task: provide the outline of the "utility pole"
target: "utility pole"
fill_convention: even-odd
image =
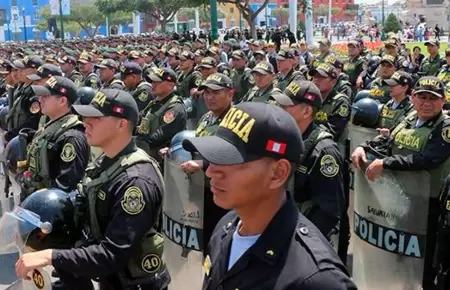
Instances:
[[[211,38],[212,40],[216,40],[218,36],[218,20],[217,5],[217,1],[215,0],[210,0],[211,19]]]
[[[59,4],[60,22],[61,29],[60,34],[62,42],[64,42],[64,28],[63,19],[63,15],[62,0],[59,0]]]

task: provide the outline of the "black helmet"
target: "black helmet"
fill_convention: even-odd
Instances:
[[[381,57],[376,55],[373,55],[369,60],[367,64],[367,75],[371,75],[375,72],[379,65],[381,60]]]
[[[22,161],[23,160],[19,160],[21,155],[19,154],[21,154],[20,150],[26,150],[26,148],[22,149],[20,147],[20,141],[19,136],[16,136],[9,141],[6,146],[4,154],[5,158],[5,163],[8,170],[10,174],[14,175],[13,176],[17,175],[18,171],[17,165],[18,161]],[[26,156],[25,154],[22,156]]]
[[[23,237],[26,246],[36,251],[53,248],[56,249],[63,249],[72,248],[79,237],[80,233],[75,224],[75,208],[68,193],[56,188],[44,189],[34,192],[23,201],[20,207],[38,216],[40,219],[41,226],[35,228],[29,233],[27,237]],[[21,231],[22,235],[25,232]]]
[[[77,92],[78,98],[77,102],[82,105],[88,105],[94,97],[97,91],[90,87],[80,87]]]
[[[355,95],[354,102],[355,103],[360,100],[366,98],[370,97],[370,91],[368,90],[362,90],[360,91]]]
[[[9,106],[4,106],[0,111],[0,129],[2,129],[6,131],[8,129],[7,126],[7,122],[6,117],[9,112]]]
[[[170,144],[169,153],[169,157],[173,160],[181,162],[186,162],[184,161],[192,160],[192,156],[191,153],[185,150],[184,149],[182,145],[183,140],[190,138],[194,138],[195,136],[195,131],[191,130],[185,130],[176,134],[172,139]]]
[[[376,128],[379,117],[381,112],[382,104],[373,99],[369,98],[363,98],[356,102],[352,107],[352,115],[351,119],[353,125],[356,125],[368,128]]]

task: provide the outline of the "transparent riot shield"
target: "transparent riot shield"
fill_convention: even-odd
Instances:
[[[349,125],[349,137],[351,141],[351,152],[353,152],[360,144],[371,140],[378,135],[377,131],[375,129],[367,128],[350,124]]]
[[[164,255],[172,280],[169,289],[201,289],[203,277],[202,269],[203,259],[203,231],[204,209],[204,173],[201,171],[194,174],[187,174],[182,171],[180,167],[181,163],[174,161],[169,158],[165,158],[164,172],[165,190],[163,205],[163,233],[165,237],[164,251]]]
[[[368,181],[364,171],[357,170],[355,174],[354,215],[353,271],[353,279],[360,289],[371,290],[409,290],[422,289],[422,281],[424,269],[424,257],[426,244],[428,213],[430,193],[430,175],[427,171],[404,172],[385,170],[383,174],[372,182]]]
[[[51,233],[52,225],[46,222],[41,222],[39,216],[29,211],[19,207],[15,207],[13,211],[4,213],[0,220],[0,254],[7,254],[19,252],[19,256],[29,251],[26,246],[26,242],[30,234],[39,227],[43,233]],[[51,281],[48,268],[39,268],[29,273],[30,280],[19,280],[10,285],[7,289],[36,290],[52,290]]]

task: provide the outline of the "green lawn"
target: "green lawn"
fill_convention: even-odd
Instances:
[[[423,54],[425,54],[427,53],[427,49],[423,42],[407,42],[406,45],[407,48],[411,49],[411,53],[412,51],[412,50],[415,46],[419,46],[421,49]],[[441,55],[445,54],[445,51],[447,47],[447,42],[445,42],[445,43],[441,41],[440,48],[440,53]]]

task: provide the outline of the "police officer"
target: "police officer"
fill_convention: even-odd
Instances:
[[[221,122],[215,135],[184,140],[183,146],[186,150],[199,153],[209,164],[206,174],[210,181],[215,203],[223,209],[234,209],[222,218],[216,227],[208,247],[208,252],[203,265],[205,276],[203,289],[303,289],[356,289],[347,272],[329,244],[316,227],[299,212],[291,195],[285,192],[285,187],[291,173],[291,163],[298,162],[303,151],[303,146],[300,132],[291,116],[280,108],[270,104],[246,102],[230,109]]]
[[[402,71],[397,71],[388,79],[383,81],[389,86],[390,91],[390,95],[392,99],[385,104],[383,104],[377,126],[379,128],[385,128],[390,129],[397,125],[413,110],[413,106],[410,100],[410,94],[413,80],[410,74],[406,72]]]
[[[163,237],[155,231],[161,209],[164,184],[158,165],[144,152],[138,149],[131,136],[140,115],[136,103],[130,94],[124,91],[113,89],[105,89],[97,93],[90,105],[73,106],[77,113],[84,117],[88,144],[102,148],[104,156],[97,165],[87,170],[87,178],[84,190],[88,200],[89,219],[87,221],[91,242],[83,247],[66,250],[49,249],[22,255],[16,265],[17,277],[25,278],[29,272],[38,267],[51,265],[61,273],[69,273],[78,277],[99,277],[100,289],[162,289],[167,286],[170,278],[162,258]],[[92,286],[71,284],[76,289],[93,289]]]
[[[48,79],[52,77],[53,76],[62,76],[63,74],[62,70],[57,66],[52,64],[44,64],[37,69],[36,73],[25,76],[34,83],[32,84],[34,85],[44,85]]]
[[[353,99],[353,92],[351,82],[350,84],[350,79],[348,75],[342,71],[343,69],[343,65],[341,61],[335,56],[331,55],[325,58],[325,63],[331,64],[335,69],[336,71],[337,76],[336,83],[334,89],[337,92],[341,93],[345,95],[351,100]]]
[[[409,72],[410,68],[409,66],[409,62],[403,55],[399,54],[398,44],[398,40],[394,38],[391,38],[387,40],[386,39],[384,48],[385,46],[384,54],[394,57],[394,65],[397,71],[398,70],[403,70]]]
[[[83,52],[80,56],[78,60],[78,62],[79,70],[83,77],[80,83],[80,86],[86,86],[91,87],[95,89],[99,89],[101,86],[101,82],[99,77],[94,72],[93,56],[89,53],[87,52]]]
[[[278,70],[276,87],[282,91],[294,80],[300,80],[305,79],[301,72],[293,70],[297,64],[293,51],[289,49],[283,49],[279,51],[277,57],[277,64]]]
[[[177,80],[177,94],[183,98],[187,98],[191,96],[190,95],[191,90],[196,88],[200,85],[202,81],[202,77],[201,73],[194,68],[194,60],[195,56],[192,52],[188,51],[184,51],[179,55],[180,65],[180,73]]]
[[[233,86],[235,90],[234,102],[239,103],[248,91],[254,86],[255,82],[254,78],[251,73],[251,69],[247,67],[248,59],[245,53],[241,50],[235,50],[231,55],[231,60],[232,58],[231,64],[233,68],[230,76],[233,82]]]
[[[362,55],[361,57],[359,42],[357,41],[350,41],[347,45],[347,51],[349,56],[348,60],[344,62],[343,68],[343,72],[349,76],[352,88],[354,94],[357,90],[357,80],[358,76],[360,76],[364,69],[364,59]]]
[[[315,114],[315,121],[319,124],[321,124],[328,128],[328,129],[333,136],[335,141],[346,139],[345,132],[350,114],[351,101],[348,96],[345,95],[334,90],[337,79],[337,73],[334,67],[326,63],[323,63],[311,70],[310,74],[313,78],[313,82],[319,89],[322,95],[323,101],[323,107]]]
[[[43,128],[34,134],[28,132],[28,138],[32,140],[28,147],[28,170],[24,172],[21,185],[23,194],[28,195],[37,190],[44,188],[58,187],[65,191],[69,191],[74,190],[84,175],[84,172],[89,161],[90,151],[84,132],[84,128],[77,116],[71,113],[71,106],[77,99],[77,89],[75,85],[70,79],[59,76],[50,77],[43,85],[32,85],[33,91],[39,98],[42,114],[48,117],[50,121],[45,124]]]
[[[322,97],[319,89],[311,81],[295,81],[290,83],[283,93],[273,93],[272,96],[276,102],[294,118],[304,140],[305,148],[294,175],[295,181],[293,191],[294,198],[301,212],[329,239],[336,238],[339,230],[339,223],[343,215],[347,211],[344,190],[344,162],[337,145],[333,140],[333,136],[323,127],[317,125],[314,121],[314,112],[322,106]]]
[[[76,70],[77,62],[75,58],[71,56],[64,56],[60,58],[59,57],[58,61],[65,76],[70,79],[79,87],[83,84],[82,83],[83,75],[79,72]]]
[[[329,39],[325,38],[318,42],[319,44],[319,46],[320,54],[316,56],[313,62],[313,66],[314,68],[319,66],[320,64],[325,62],[325,58],[330,55],[334,55],[333,54],[330,50],[331,46],[331,42]]]
[[[442,113],[442,109],[444,102],[444,84],[436,77],[428,76],[420,78],[413,91],[412,101],[415,110],[394,128],[377,137],[368,144],[363,144],[355,149],[352,155],[353,164],[359,169],[364,168],[364,163],[368,165],[364,173],[371,182],[383,173],[384,169],[405,171],[428,170],[432,181],[430,185],[429,214],[428,228],[430,232],[427,236],[425,258],[423,289],[433,289],[434,279],[433,267],[431,267],[433,247],[435,243],[434,236],[434,230],[436,226],[438,211],[438,197],[440,186],[450,171],[448,164],[450,153],[450,118]],[[370,152],[370,148],[386,148],[385,151],[393,153],[386,157],[368,161],[365,152]]]
[[[276,83],[274,68],[269,62],[265,61],[261,61],[252,69],[252,73],[254,77],[255,81],[255,86],[243,97],[243,102],[255,101],[256,102],[266,102],[269,100],[270,94],[274,88]]]
[[[20,73],[22,77],[22,84],[17,87],[14,93],[14,101],[10,107],[8,115],[7,114],[8,129],[4,136],[5,140],[8,141],[17,135],[22,128],[29,128],[34,130],[38,129],[39,122],[41,114],[40,113],[40,106],[37,98],[31,88],[31,83],[32,81],[25,77],[28,75],[35,74],[37,70],[43,63],[42,59],[38,56],[32,54],[31,56],[27,56],[21,61],[23,66]]]
[[[186,111],[181,98],[175,94],[174,89],[177,77],[174,71],[170,69],[165,69],[155,68],[146,78],[152,83],[153,91],[156,97],[148,105],[137,131],[137,138],[138,146],[148,152],[150,156],[159,159],[158,150],[169,145],[172,138],[175,134],[185,129],[187,120]]]
[[[109,88],[112,89],[118,89],[122,90],[126,87],[125,86],[122,80],[115,78],[115,76],[118,70],[118,66],[117,62],[112,59],[103,59],[100,64],[99,64],[95,66],[99,68],[99,73],[100,79],[102,83],[101,89]]]
[[[450,81],[450,48],[447,48],[445,52],[446,59],[446,63],[441,67],[437,73],[437,77],[443,81],[445,83],[443,84],[448,84]]]
[[[388,79],[389,79],[397,69],[395,65],[395,57],[388,55],[383,55],[380,61],[380,64],[378,70],[378,77],[373,80],[369,85],[368,88],[370,91],[370,97],[378,101],[383,104],[390,100],[389,94],[390,90],[388,86],[382,81]]]
[[[142,69],[137,63],[131,62],[126,62],[120,66],[121,79],[126,87],[131,93],[136,102],[141,113],[142,114],[144,110],[148,105],[150,101],[154,99],[153,91],[151,85],[142,78]]]
[[[433,76],[437,74],[446,61],[440,56],[439,51],[440,44],[438,40],[429,40],[424,43],[428,50],[429,56],[423,59],[419,67],[418,76]]]

